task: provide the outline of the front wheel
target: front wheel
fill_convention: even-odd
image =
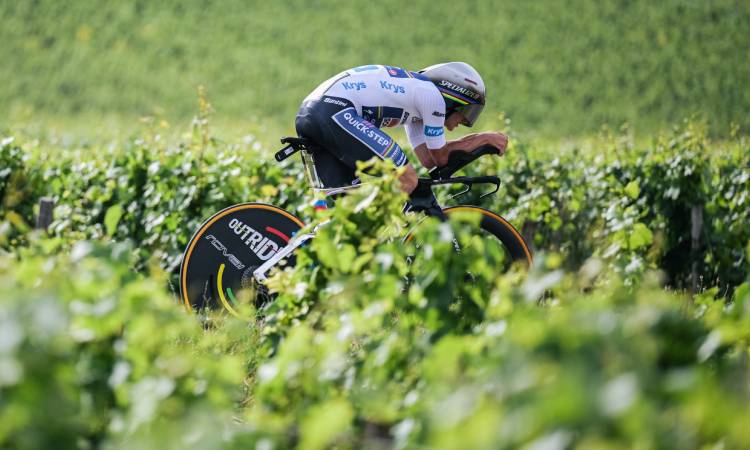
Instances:
[[[500,241],[513,262],[521,262],[530,267],[533,262],[533,258],[532,253],[523,237],[515,227],[503,218],[493,212],[480,207],[464,205],[460,205],[442,209],[444,213],[449,216],[452,214],[463,213],[479,213],[481,217],[480,225],[481,229],[497,238]]]

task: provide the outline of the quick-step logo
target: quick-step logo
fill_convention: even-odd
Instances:
[[[396,142],[387,135],[372,124],[356,114],[353,107],[338,112],[331,117],[341,128],[381,157],[390,159],[399,167],[408,162],[406,156]]]
[[[368,138],[374,141],[382,147],[384,148],[391,144],[391,140],[383,137],[372,127],[360,121],[347,111],[343,116],[346,121],[353,127],[362,132]]]
[[[265,261],[271,258],[278,250],[278,245],[248,225],[237,219],[234,218],[229,221],[229,228],[233,230],[235,234],[239,236],[249,248],[260,260]]]
[[[230,263],[239,270],[243,269],[245,266],[239,259],[232,254],[228,253],[226,248],[215,236],[211,235],[207,235],[205,238],[211,242],[212,246],[216,248],[218,251],[222,252],[223,256],[227,258]]]

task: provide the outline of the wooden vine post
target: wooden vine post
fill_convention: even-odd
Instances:
[[[700,248],[700,240],[703,224],[703,207],[694,205],[691,209],[691,259],[692,263],[691,272],[691,283],[693,295],[697,293],[700,287],[699,270]]]
[[[36,221],[36,228],[46,230],[52,222],[53,218],[54,201],[50,198],[46,197],[40,198],[39,207],[39,214]]]

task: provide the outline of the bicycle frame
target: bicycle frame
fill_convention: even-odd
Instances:
[[[319,229],[329,223],[331,220],[327,220],[315,226],[311,232],[298,235],[293,238],[288,245],[278,250],[276,254],[253,271],[253,276],[257,281],[262,282],[267,279],[266,274],[272,268],[280,261],[289,255],[305,243],[315,237]]]
[[[404,210],[414,212],[420,211],[431,216],[436,216],[443,220],[447,220],[432,191],[432,187],[437,185],[464,184],[467,188],[451,197],[455,198],[469,192],[474,184],[495,184],[495,189],[482,195],[480,199],[493,194],[499,190],[500,180],[495,176],[463,177],[451,177],[454,173],[480,157],[489,154],[499,154],[498,148],[487,145],[478,148],[471,152],[452,152],[447,163],[444,167],[434,168],[430,171],[430,178],[419,178],[417,187],[411,196],[411,202],[405,206]],[[281,142],[289,145],[275,154],[276,161],[282,161],[302,149],[302,158],[307,176],[315,191],[331,195],[345,192],[360,186],[351,186],[336,188],[324,188],[315,170],[314,163],[310,149],[310,143],[303,138],[282,138]],[[312,231],[294,237],[288,245],[281,249],[271,258],[258,267],[253,273],[253,277],[259,282],[267,280],[267,272],[297,249],[315,236],[320,228],[326,226],[331,220],[327,220],[315,226]]]

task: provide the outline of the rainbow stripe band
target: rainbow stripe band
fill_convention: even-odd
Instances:
[[[468,98],[449,90],[440,87],[438,88],[443,96],[448,98],[460,104],[465,105],[471,104],[475,102]]]
[[[269,232],[274,234],[282,239],[287,243],[290,241],[290,238],[283,233],[279,230],[269,226],[266,226],[265,229]]]
[[[382,155],[384,159],[391,159],[396,166],[400,167],[409,162],[406,156],[402,150],[398,145],[395,140],[391,140],[391,142],[388,147],[384,151]]]
[[[395,140],[392,140],[390,144],[385,150],[383,154],[384,158],[391,158],[392,154],[394,151],[396,146],[395,145]]]
[[[235,305],[237,304],[237,301],[231,288],[227,286],[226,290],[229,297],[230,302]]]

